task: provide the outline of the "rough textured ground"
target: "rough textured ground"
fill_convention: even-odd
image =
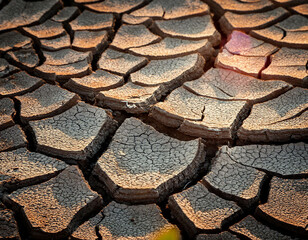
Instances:
[[[0,239],[31,240],[36,239],[85,240],[105,239],[138,240],[160,240],[172,232],[176,239],[220,240],[237,239],[270,240],[308,239],[308,0],[32,0],[0,0]]]

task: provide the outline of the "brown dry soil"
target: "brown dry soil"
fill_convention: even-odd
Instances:
[[[0,0],[0,239],[60,239],[83,240],[106,239],[137,240],[180,239],[308,239],[308,17],[308,5],[306,0]],[[178,233],[182,237],[170,238]]]

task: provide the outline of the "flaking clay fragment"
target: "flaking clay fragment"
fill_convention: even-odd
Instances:
[[[40,184],[22,188],[4,197],[6,203],[10,204],[15,211],[21,211],[23,217],[23,221],[27,222],[31,238],[40,239],[45,237],[49,239],[59,239],[67,237],[72,231],[76,227],[80,224],[82,219],[88,214],[90,214],[102,207],[102,199],[97,193],[90,189],[90,187],[84,178],[81,171],[75,166],[69,166],[55,177],[46,182]]]
[[[8,52],[7,53],[6,55],[9,60],[15,63],[19,68],[32,71],[31,70],[35,67],[38,66],[40,61],[39,57],[33,46],[34,45],[28,44],[23,47],[16,50],[12,50]]]
[[[210,15],[205,15],[203,16],[198,16],[185,19],[163,20],[159,20],[155,21],[153,26],[151,26],[152,31],[156,32],[160,35],[165,37],[167,36],[186,39],[207,39],[215,46],[219,44],[221,38],[220,34],[216,29]]]
[[[307,179],[284,179],[275,177],[271,180],[269,194],[267,203],[258,206],[256,211],[256,215],[278,227],[288,230],[290,233],[302,236],[302,237],[307,236],[307,226],[308,222],[307,218],[308,212],[307,206],[308,200],[307,188],[308,183]]]
[[[247,74],[257,78],[260,72],[266,64],[266,60],[267,60],[266,56],[246,56],[233,54],[228,51],[229,50],[223,49],[223,51],[219,53],[216,59],[215,60],[215,67],[219,68],[223,68],[235,71],[243,74]]]
[[[255,12],[264,12],[264,11],[272,9],[274,4],[269,0],[260,0],[256,1],[244,0],[245,1],[231,0],[226,1],[224,0],[207,0],[207,5],[208,3],[212,11],[216,14],[223,15],[224,12],[229,11],[234,13],[245,14]]]
[[[78,8],[75,6],[71,6],[69,7],[65,7],[58,12],[57,14],[52,17],[52,20],[58,22],[66,22],[68,21],[75,16],[80,12]]]
[[[21,103],[21,108],[20,117],[23,122],[27,122],[27,121],[40,119],[53,116],[58,114],[75,105],[80,98],[75,94],[61,88],[55,85],[46,84],[32,92],[15,98]]]
[[[308,54],[308,50],[302,49],[297,49],[287,48],[283,47],[277,52],[271,56],[271,63],[268,68],[261,72],[261,79],[281,79],[286,81],[296,86],[306,87],[308,86],[308,82],[307,78],[308,74],[308,62],[307,58]]]
[[[234,161],[246,166],[252,167],[258,169],[269,172],[276,175],[286,177],[297,177],[306,176],[308,173],[308,154],[307,147],[308,149],[308,144],[302,142],[297,143],[290,143],[279,145],[255,145],[237,146],[230,148],[226,146],[222,147],[221,151],[227,153]]]
[[[50,38],[63,35],[65,34],[65,29],[64,29],[62,24],[51,20],[47,20],[47,21],[39,25],[37,25],[30,27],[24,27],[23,29],[29,34],[37,38],[41,39]]]
[[[43,84],[43,80],[39,78],[31,76],[25,72],[19,72],[12,75],[2,78],[0,78],[0,96],[4,96],[9,97],[21,95],[31,91],[37,88]]]
[[[208,190],[204,185],[199,182],[195,185],[179,193],[170,196],[168,204],[171,210],[172,216],[178,220],[190,234],[195,234],[201,231],[213,231],[222,230],[220,229],[244,213],[239,206],[234,202],[223,199],[208,191]]]
[[[48,15],[50,15],[58,9],[59,9],[62,3],[58,0],[51,0],[33,1],[33,2],[21,0],[12,0],[6,5],[1,9],[0,20],[0,31],[7,30],[35,23],[44,21]]]
[[[167,91],[171,91],[185,82],[195,78],[200,77],[203,73],[203,69],[205,62],[204,58],[199,54],[193,54],[187,56],[169,59],[163,60],[152,60],[148,65],[136,72],[130,75],[131,81],[135,84],[143,86],[155,86],[162,85],[169,89]]]
[[[307,139],[308,123],[308,113],[307,109],[308,103],[308,90],[303,88],[297,87],[283,94],[278,97],[268,101],[254,105],[249,116],[244,121],[238,132],[239,139],[250,142],[269,142],[273,141],[284,142],[292,140],[302,140]]]
[[[308,21],[307,17],[299,15],[292,15],[286,19],[264,29],[256,30],[251,31],[251,35],[255,37],[278,46],[281,47],[299,48],[306,49],[308,48],[308,42],[307,38],[308,34],[308,29],[307,25]]]
[[[37,148],[40,152],[44,152],[56,156],[68,158],[68,161],[85,161],[88,157],[92,157],[99,149],[102,144],[113,130],[116,124],[107,113],[104,109],[92,106],[83,102],[79,102],[78,104],[70,108],[61,114],[40,120],[30,121],[30,126],[35,136],[35,139],[37,143]]]
[[[203,2],[199,0],[176,0],[172,1],[158,0],[154,0],[142,8],[135,11],[131,13],[133,16],[144,17],[160,18],[167,19],[172,19],[184,17],[190,17],[196,15],[204,15],[209,13],[209,9],[208,5]]]
[[[144,113],[149,112],[151,106],[156,103],[162,96],[162,95],[166,93],[166,88],[159,86],[142,86],[129,82],[122,86],[112,89],[104,91],[100,91],[96,98],[98,101],[98,105],[103,107],[107,107],[116,110],[123,110],[129,113]]]
[[[144,57],[140,57],[125,53],[109,48],[107,50],[103,52],[100,59],[98,63],[99,68],[108,71],[112,72],[117,74],[126,76],[133,72],[137,71],[148,63],[148,60]]]
[[[147,57],[151,59],[162,59],[173,58],[177,57],[184,56],[195,53],[199,53],[206,58],[208,58],[212,56],[214,52],[211,42],[207,39],[197,40],[190,40],[175,38],[167,37],[157,43],[155,43],[141,47],[128,49],[134,54]]]
[[[175,239],[180,239],[178,228],[174,225],[168,222],[162,215],[160,210],[158,206],[154,204],[140,205],[130,205],[120,204],[113,201],[104,208],[103,211],[104,218],[98,226],[98,231],[100,235],[104,239],[108,240],[119,239],[127,240],[134,239],[166,239],[162,236],[168,236],[167,233],[171,231],[175,231]],[[169,239],[168,237],[165,238]]]
[[[61,49],[56,51],[43,51],[43,54],[46,59],[43,64],[36,68],[35,71],[36,75],[48,80],[54,81],[59,80],[65,80],[74,77],[83,77],[91,72],[91,62],[93,58],[93,54],[89,51],[83,52],[79,52],[75,50],[71,49]]]
[[[73,48],[79,51],[91,51],[95,54],[96,53],[100,50],[107,45],[108,38],[108,34],[107,31],[103,30],[101,31],[76,31],[74,34],[74,39],[72,45]]]
[[[164,102],[159,102],[151,108],[151,116],[160,122],[167,126],[177,128],[179,131],[191,136],[195,136],[204,138],[225,139],[232,139],[234,136],[234,132],[239,120],[249,110],[247,101],[227,101],[215,99],[213,98],[200,96],[189,91],[182,87],[180,87],[171,92],[165,100]]]
[[[17,49],[22,47],[31,43],[31,38],[21,34],[21,33],[14,30],[11,31],[2,33],[1,35],[0,33],[0,51],[4,51],[3,52],[13,49]]]
[[[308,3],[306,3],[292,7],[293,10],[302,15],[308,16]]]
[[[111,31],[114,25],[114,18],[112,14],[110,13],[100,13],[92,12],[88,10],[84,10],[78,17],[69,23],[73,31],[86,30],[107,30]]]
[[[240,31],[233,31],[231,35],[229,37],[229,41],[225,44],[224,48],[228,50],[231,53],[236,55],[249,56],[253,57],[254,56],[268,56],[272,54],[278,50],[279,49],[275,46],[255,38]]]
[[[148,45],[152,43],[156,43],[162,39],[158,36],[149,31],[143,24],[137,25],[129,25],[123,24],[120,28],[116,34],[116,35],[111,44],[111,46],[122,50],[126,50],[130,48],[142,47],[143,46]]]
[[[98,93],[100,91],[104,91],[112,89],[119,87],[124,84],[124,78],[123,76],[119,76],[103,70],[97,70],[97,71],[93,73],[90,75],[85,76],[81,78],[72,78],[67,81],[64,85],[66,88],[73,92],[75,92],[93,101],[95,97]]]
[[[0,173],[0,188],[3,187],[7,190],[13,190],[42,182],[48,180],[56,175],[63,170],[69,166],[62,161],[39,153],[29,151],[25,148],[19,148],[19,149],[0,153],[0,164],[1,168]]]
[[[280,94],[283,93],[292,88],[292,86],[283,81],[273,80],[264,81],[256,78],[235,72],[230,70],[218,68],[212,68],[199,78],[192,81],[188,81],[184,83],[184,88],[200,96],[209,97],[221,100],[247,100],[252,103],[263,102]]]
[[[223,32],[226,34],[230,34],[234,30],[239,30],[243,31],[248,32],[255,29],[262,29],[267,27],[283,19],[288,16],[288,11],[281,7],[272,10],[266,11],[259,13],[237,14],[238,13],[227,12],[220,18],[219,22]]]
[[[70,37],[67,33],[63,35],[55,38],[49,39],[42,39],[41,41],[42,49],[45,50],[51,51],[55,51],[66,48],[69,48],[71,44],[70,41]]]
[[[288,236],[280,233],[270,228],[258,221],[253,217],[249,215],[242,220],[229,228],[234,233],[241,235],[239,236],[244,236],[254,240],[260,239],[287,240],[294,239],[290,236]]]
[[[100,12],[113,13],[122,14],[129,11],[133,10],[137,8],[146,1],[144,0],[128,0],[130,1],[124,0],[126,1],[120,0],[106,0],[104,1],[95,3],[87,4],[86,3],[86,7],[92,10]]]
[[[108,189],[114,198],[118,201],[137,203],[156,202],[166,196],[172,190],[183,186],[190,176],[194,176],[195,172],[200,165],[204,164],[204,146],[199,139],[188,141],[181,141],[170,137],[158,132],[152,127],[147,125],[135,118],[129,118],[124,121],[114,136],[106,152],[100,157],[93,170],[93,175],[101,181],[106,183]]]
[[[20,126],[16,125],[13,126],[8,128],[7,128],[1,131],[0,132],[0,152],[5,151],[6,151],[28,146],[27,145],[27,140],[25,135]]]
[[[1,99],[0,100],[0,130],[2,130],[6,128],[14,125],[13,117],[16,113],[14,106],[14,101],[9,98],[3,98]]]
[[[266,179],[266,175],[265,173],[254,168],[242,165],[236,162],[225,152],[223,147],[217,154],[214,160],[209,173],[204,176],[203,179],[206,185],[213,189],[214,192],[219,193],[225,198],[231,200],[238,202],[242,207],[248,208],[259,201],[261,193],[261,188],[263,184]]]

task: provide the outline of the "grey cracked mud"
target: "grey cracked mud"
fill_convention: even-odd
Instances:
[[[173,231],[184,239],[305,239],[307,235],[306,203],[307,199],[307,72],[307,5],[305,0],[260,0],[256,1],[220,0],[130,0],[73,0],[69,1],[23,0],[0,1],[0,239],[68,239],[72,240],[113,239],[153,239]]]

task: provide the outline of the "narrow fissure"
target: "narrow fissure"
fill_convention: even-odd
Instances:
[[[238,114],[236,119],[232,125],[231,130],[231,134],[233,142],[232,146],[237,145],[238,138],[239,140],[237,133],[238,135],[238,131],[243,124],[243,123],[249,116],[251,112],[253,106],[251,103],[247,102],[246,103]]]
[[[97,53],[93,55],[93,58],[91,63],[92,71],[96,71],[98,68],[98,62],[101,57],[102,53],[109,47],[113,40],[117,32],[121,26],[121,16],[118,16],[114,15],[115,21],[113,32],[109,31],[108,32],[108,40],[107,44],[97,51]]]
[[[29,126],[21,121],[21,104],[16,98],[12,98],[13,102],[14,100],[14,105],[16,113],[14,117],[13,118],[14,122],[19,125],[22,129],[26,137],[27,141],[28,142],[27,147],[29,151],[34,152],[36,149],[36,143],[35,138],[33,134],[29,128]]]
[[[271,56],[267,56],[266,59],[264,66],[262,67],[258,73],[258,74],[257,78],[260,79],[262,79],[262,72],[270,66],[271,62]]]

